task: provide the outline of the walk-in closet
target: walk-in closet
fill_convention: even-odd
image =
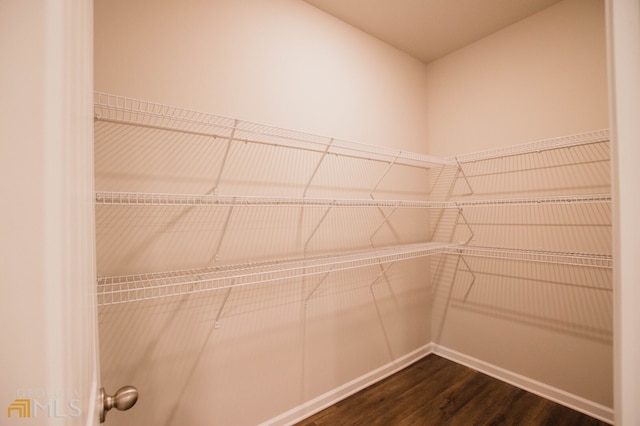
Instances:
[[[128,412],[109,414],[117,424],[210,425],[285,424],[299,420],[433,352],[608,422],[612,420],[613,388],[612,202],[604,3],[598,0],[553,2],[519,20],[425,64],[304,1],[273,2],[183,2],[95,1],[95,163],[97,276],[101,372],[108,390],[130,383],[138,388],[141,400]]]
[[[209,426],[359,424],[545,424],[550,421],[628,425],[640,423],[638,366],[638,192],[638,76],[639,6],[632,0],[423,1],[351,0],[73,0],[24,2],[9,0],[0,4],[2,68],[2,151],[3,195],[0,264],[3,356],[0,393],[8,424]]]

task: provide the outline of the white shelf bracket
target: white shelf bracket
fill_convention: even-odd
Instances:
[[[437,184],[439,181],[445,168],[444,164],[443,166],[439,167],[439,171],[431,187],[430,189],[429,187],[429,193],[432,193],[435,188],[436,188]]]
[[[465,225],[468,229],[470,233],[469,237],[466,241],[461,244],[463,245],[467,245],[474,239],[475,235],[472,228],[468,222],[463,212],[463,208],[459,208],[458,210],[458,214],[456,218],[456,222],[455,224],[456,226],[459,222],[458,218],[462,218],[463,221]]]
[[[311,175],[307,183],[303,192],[303,198],[305,198],[307,194],[307,192],[314,178],[318,171],[326,156],[327,155],[330,148],[334,141],[332,137],[330,141],[327,145],[322,153],[322,155]]]
[[[374,186],[369,193],[370,198],[374,200],[373,194],[378,187],[391,169],[397,161],[400,156],[401,156],[402,152],[401,150],[393,160],[392,163],[391,161],[382,175],[378,180]]]
[[[229,153],[231,145],[234,139],[236,130],[238,125],[238,121],[237,118],[234,122],[230,137],[228,139],[227,143],[223,157],[222,163],[218,172],[215,183],[214,188],[214,194],[217,195],[219,194],[219,186],[222,175],[225,168]],[[215,140],[215,135],[214,138]]]
[[[235,205],[231,205],[226,216],[222,233],[219,239],[216,247],[214,259],[217,261],[220,259],[219,252],[228,228],[229,223],[234,209]]]
[[[474,193],[473,189],[465,173],[461,163],[456,156],[454,158],[461,175],[466,183],[470,191],[468,194],[461,194],[464,195],[473,195]]]
[[[307,248],[310,242],[317,231],[333,207],[335,202],[335,201],[331,203],[331,204],[325,211],[319,222],[318,222],[308,238],[304,245],[304,249],[303,249],[305,253],[307,252]]]
[[[469,286],[463,298],[463,302],[466,302],[468,296],[476,281],[476,276],[462,255],[459,255],[460,260],[464,263],[468,271],[471,275],[472,277],[472,281]]]
[[[450,200],[454,190],[455,184],[461,171],[460,167],[457,167],[454,175],[444,200]],[[444,208],[439,211],[438,217],[433,228],[433,233],[435,233],[439,227],[445,210]],[[441,170],[441,173],[444,168],[444,166]],[[456,220],[457,222],[457,217]]]
[[[369,245],[373,247],[373,238],[382,227],[388,222],[390,218],[398,208],[398,204],[396,204],[396,205],[384,218],[382,222],[371,235],[369,239]]]
[[[396,263],[395,262],[391,262],[383,268],[380,263],[381,270],[382,269],[378,276],[372,281],[369,287],[369,290],[373,297],[374,296],[373,287],[376,282],[381,278],[386,275],[386,271],[392,266]]]

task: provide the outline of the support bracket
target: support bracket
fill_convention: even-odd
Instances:
[[[395,264],[395,262],[390,262],[387,266],[383,268],[381,264],[378,265],[380,265],[381,271],[379,275],[372,281],[369,287],[369,290],[373,297],[374,293],[373,290],[373,286],[381,277],[385,276],[386,272],[389,268]]]
[[[373,194],[393,166],[395,164],[402,153],[402,151],[401,150],[393,160],[392,163],[391,161],[382,175],[378,180],[374,186],[369,193],[370,198],[374,200]]]
[[[465,173],[461,163],[460,162],[457,157],[454,157],[455,160],[459,170],[468,187],[470,191],[468,194],[461,194],[464,195],[473,195],[474,193],[473,189]]]
[[[219,309],[214,322],[214,328],[217,329],[220,327],[220,321],[221,315],[225,306],[227,302],[234,285],[235,285],[235,279],[233,279],[227,291],[223,300],[222,306]]]
[[[318,171],[326,156],[327,155],[330,148],[334,141],[333,137],[327,145],[325,149],[322,153],[322,155],[311,175],[304,189],[303,194],[303,198],[305,198],[307,194],[307,192],[314,178]]]
[[[225,236],[227,231],[231,216],[233,212],[235,205],[231,205],[226,216],[222,233],[218,241],[215,252],[215,256],[214,257],[215,261],[218,261],[220,257],[219,254],[220,249]]]
[[[462,207],[458,209],[458,214],[456,218],[456,226],[459,222],[457,219],[461,217],[466,227],[468,228],[471,235],[470,236],[466,241],[461,244],[463,245],[467,245],[474,239],[475,235],[472,228],[464,215]]]
[[[373,247],[373,243],[372,239],[382,227],[388,222],[390,218],[398,208],[399,204],[396,204],[389,214],[386,215],[383,220],[381,224],[374,230],[369,239],[369,245]]]
[[[332,201],[331,205],[326,209],[324,213],[319,222],[318,222],[308,238],[304,245],[304,250],[305,254],[307,252],[307,248],[311,240],[333,207],[336,201]]]
[[[468,271],[471,275],[472,277],[472,281],[469,286],[463,298],[463,302],[466,302],[468,296],[470,292],[476,281],[476,276],[462,255],[459,255],[460,260],[464,263]]]
[[[237,118],[234,122],[230,137],[228,139],[223,158],[222,163],[218,172],[215,183],[214,188],[214,195],[219,195],[219,186],[220,182],[228,157],[232,141],[234,140],[235,134],[238,124]]]

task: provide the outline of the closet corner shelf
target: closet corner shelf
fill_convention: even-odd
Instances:
[[[249,122],[117,95],[94,92],[94,120],[207,136],[217,139],[269,145],[358,158],[362,159],[427,168],[435,166],[459,166],[463,163],[513,156],[604,142],[608,142],[610,138],[608,129],[602,129],[488,150],[448,157],[439,157],[336,139]]]
[[[422,243],[402,246],[356,251],[334,255],[323,255],[300,258],[285,259],[188,270],[107,277],[98,278],[98,305],[103,306],[128,302],[141,301],[223,289],[320,275],[370,266],[390,263],[418,258],[443,253],[445,248],[453,245],[446,243]]]

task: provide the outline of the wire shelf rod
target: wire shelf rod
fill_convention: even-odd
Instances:
[[[475,152],[447,158],[449,162],[457,160],[464,163],[502,158],[564,148],[568,148],[597,143],[608,142],[610,138],[608,129],[601,129],[592,131],[542,140],[495,149]]]
[[[96,205],[147,206],[234,206],[313,207],[390,207],[415,208],[438,207],[437,202],[432,202],[416,200],[382,200],[360,199],[342,199],[275,197],[230,196],[183,194],[144,193],[126,192],[96,192]]]
[[[139,126],[187,133],[224,139],[231,139],[232,119],[214,115],[121,96],[94,92],[94,119],[101,121],[128,124]],[[325,151],[330,139],[315,135],[238,120],[238,134],[254,135],[255,139],[238,136],[232,140],[312,151],[321,153]],[[389,162],[397,156],[403,160],[403,165],[425,168],[428,166],[449,164],[446,159],[423,154],[334,139],[334,143],[328,153],[368,160]],[[259,140],[260,137],[271,138],[278,141]],[[349,155],[341,150],[359,153],[358,155]],[[423,166],[417,166],[409,161],[419,163]]]
[[[210,128],[218,128],[230,134],[233,128],[233,119],[176,107],[121,96],[94,92],[94,116],[96,120],[134,125],[159,129],[177,131],[230,140],[232,135],[212,132]],[[461,163],[485,160],[610,141],[608,128],[593,131],[553,138],[501,148],[460,155],[457,158]],[[397,155],[401,165],[420,167],[407,161],[413,161],[427,165],[457,165],[455,157],[438,157],[417,153],[334,139],[333,147],[337,151],[327,151],[332,154],[390,163]],[[276,138],[278,142],[238,137],[233,140],[312,151],[321,153],[325,151],[330,139],[307,133],[294,131],[243,121],[236,120],[241,125],[240,132],[253,135],[257,137]],[[385,160],[363,155],[350,155],[339,150],[351,151],[385,158]],[[312,148],[301,144],[316,146]]]
[[[483,247],[461,246],[447,247],[445,251],[452,254],[474,257],[497,258],[497,259],[558,264],[570,266],[576,266],[611,269],[613,265],[612,255],[579,253],[558,252],[535,250],[507,249],[491,247]]]
[[[586,194],[584,195],[563,195],[557,196],[535,197],[508,198],[504,199],[470,199],[458,201],[450,201],[442,202],[442,207],[477,207],[506,206],[529,205],[542,205],[577,204],[610,203],[612,199],[610,194]]]
[[[412,245],[363,251],[335,256],[320,256],[313,258],[289,259],[250,264],[159,273],[106,277],[98,279],[98,301],[100,306],[129,302],[163,298],[186,294],[199,293],[235,287],[267,283],[332,273],[370,266],[390,263],[444,253],[474,257],[494,258],[508,260],[558,264],[562,265],[612,269],[612,256],[581,253],[570,253],[485,247],[473,247],[444,243],[425,243]]]
[[[380,207],[403,208],[433,208],[438,209],[451,208],[504,206],[533,205],[611,203],[611,194],[562,195],[558,196],[513,198],[501,199],[477,199],[454,201],[389,200],[381,199],[335,199],[313,198],[274,197],[230,196],[187,194],[122,192],[96,192],[96,205],[144,206],[214,206],[301,207]]]
[[[181,130],[168,126],[144,124],[122,120],[103,118],[96,116],[96,120],[113,123],[122,124],[152,129],[178,132],[198,136],[208,137],[214,140],[218,139],[267,146],[277,147],[317,153],[324,153],[325,148],[312,148],[280,143],[263,141],[255,139],[228,136],[218,133],[190,130],[185,129]],[[395,163],[407,167],[427,170],[434,166],[441,166],[448,165],[448,163],[442,163],[435,160],[416,158],[402,158],[407,161],[398,161]],[[388,153],[377,153],[375,154],[385,158],[376,158],[369,156],[359,155],[336,151],[334,152],[328,151],[327,154],[349,158],[379,162],[387,164],[391,162],[388,158],[394,157],[394,152]],[[349,148],[340,147],[336,147],[351,151],[368,153],[374,155],[371,151]],[[415,164],[408,161],[413,161],[421,164]],[[419,157],[422,154],[414,154]],[[406,154],[409,152],[402,151]]]
[[[425,243],[412,245],[365,251],[310,260],[303,258],[284,263],[258,267],[243,265],[215,270],[208,268],[201,270],[194,270],[189,273],[180,270],[175,278],[172,273],[146,274],[115,277],[104,277],[98,280],[98,301],[100,306],[121,303],[161,298],[185,294],[197,293],[249,285],[259,284],[343,271],[385,263],[414,259],[440,253],[451,244],[439,243]]]

